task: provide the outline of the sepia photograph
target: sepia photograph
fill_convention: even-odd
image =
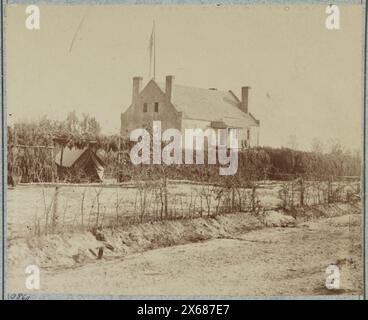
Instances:
[[[4,249],[5,291],[9,299],[89,296],[114,297],[232,297],[239,300],[248,297],[330,297],[364,299],[364,119],[365,5],[359,1],[341,4],[316,3],[280,4],[263,2],[258,4],[126,5],[27,4],[5,4],[3,20],[4,70],[5,168]],[[150,314],[146,308],[137,314]]]

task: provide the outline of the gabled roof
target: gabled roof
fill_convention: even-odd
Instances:
[[[86,147],[82,149],[74,148],[71,149],[67,147],[63,151],[63,157],[62,168],[67,168],[63,170],[70,170],[70,168],[80,170],[89,176],[90,181],[102,181],[104,173],[104,163],[90,147]],[[59,151],[55,157],[55,162],[60,168],[60,163],[61,151]],[[62,178],[63,173],[58,172]],[[76,178],[71,178],[72,180]]]
[[[80,157],[88,148],[89,147],[86,147],[82,149],[73,148],[71,149],[67,147],[65,147],[63,151],[63,155],[62,166],[65,167],[72,167],[74,164]],[[60,150],[55,157],[55,160],[56,164],[60,166],[61,154],[61,150]]]
[[[183,117],[189,119],[212,121],[223,121],[228,127],[258,126],[258,122],[251,114],[243,112],[239,107],[240,100],[231,92],[198,88],[180,85],[173,85],[172,103],[179,112],[183,112]],[[161,90],[165,93],[165,83],[157,83]]]

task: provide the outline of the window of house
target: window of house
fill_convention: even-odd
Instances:
[[[247,140],[251,139],[250,138],[250,129],[247,129]]]
[[[238,136],[238,129],[236,128],[228,128],[227,133],[227,139],[226,137],[227,142],[227,146],[231,148],[237,148],[239,147]]]
[[[238,129],[236,128],[228,128],[228,132],[227,133],[229,137],[231,132],[232,137],[235,139],[239,138],[238,137]]]
[[[143,106],[143,112],[147,112],[148,111],[148,107],[147,103],[144,103]]]
[[[155,102],[154,107],[154,112],[156,112],[156,114],[159,110],[159,103],[157,102]]]
[[[219,132],[219,145],[224,146],[226,146],[227,132],[228,131],[224,129],[220,129]]]

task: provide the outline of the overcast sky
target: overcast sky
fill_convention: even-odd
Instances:
[[[50,118],[61,118],[74,108],[79,114],[89,113],[99,119],[105,133],[118,133],[120,126],[120,113],[128,107],[131,101],[132,77],[139,75],[147,82],[149,65],[148,45],[153,21],[156,20],[157,54],[157,81],[162,82],[167,74],[175,75],[175,83],[191,86],[224,90],[232,90],[239,95],[241,86],[247,85],[252,86],[249,109],[261,121],[260,134],[260,145],[277,146],[287,145],[290,136],[294,134],[301,149],[308,149],[314,136],[322,139],[337,138],[348,148],[359,148],[361,142],[363,13],[360,6],[344,6],[340,5],[341,30],[327,30],[325,26],[325,6],[233,6],[180,7],[122,6],[40,6],[41,16],[41,29],[30,31],[25,28],[25,6],[6,7],[6,100],[8,111],[16,119],[33,119],[47,114]]]

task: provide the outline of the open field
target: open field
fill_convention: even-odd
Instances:
[[[41,292],[54,293],[81,293],[135,295],[311,295],[339,294],[360,295],[362,291],[362,219],[360,203],[349,196],[359,190],[356,183],[330,185],[330,193],[340,200],[333,203],[327,203],[326,190],[329,186],[308,182],[304,194],[304,206],[300,206],[301,191],[289,183],[268,181],[257,184],[256,188],[243,189],[239,191],[242,201],[242,212],[236,211],[237,206],[231,206],[231,196],[234,190],[214,186],[171,181],[167,186],[168,196],[169,216],[161,217],[156,196],[157,188],[146,189],[145,209],[143,217],[141,210],[142,190],[139,185],[57,185],[21,185],[8,191],[8,229],[7,254],[8,276],[7,283],[9,292],[26,292],[24,285],[24,270],[27,265],[34,264],[41,267]],[[341,286],[339,290],[331,291],[325,288],[326,269],[330,264],[339,266],[341,277]],[[252,210],[252,200],[259,206],[259,211]],[[285,206],[285,200],[295,206],[293,210]],[[56,227],[45,232],[45,227],[51,228]]]
[[[300,192],[297,188],[290,190],[290,182],[279,182],[268,181],[257,184],[254,190],[250,188],[226,189],[210,185],[192,184],[180,182],[169,182],[167,188],[167,217],[162,210],[164,193],[159,187],[143,187],[132,184],[116,186],[100,185],[61,185],[57,187],[50,185],[20,185],[13,189],[8,189],[7,196],[7,212],[8,238],[21,237],[55,231],[90,229],[94,227],[116,226],[139,222],[188,217],[195,217],[240,211],[267,210],[283,207],[285,199],[297,206],[300,201]],[[310,182],[305,187],[304,205],[312,205],[327,202],[326,197],[327,185]],[[355,194],[357,189],[357,183],[346,183],[341,188],[340,193],[344,200],[347,194]]]

